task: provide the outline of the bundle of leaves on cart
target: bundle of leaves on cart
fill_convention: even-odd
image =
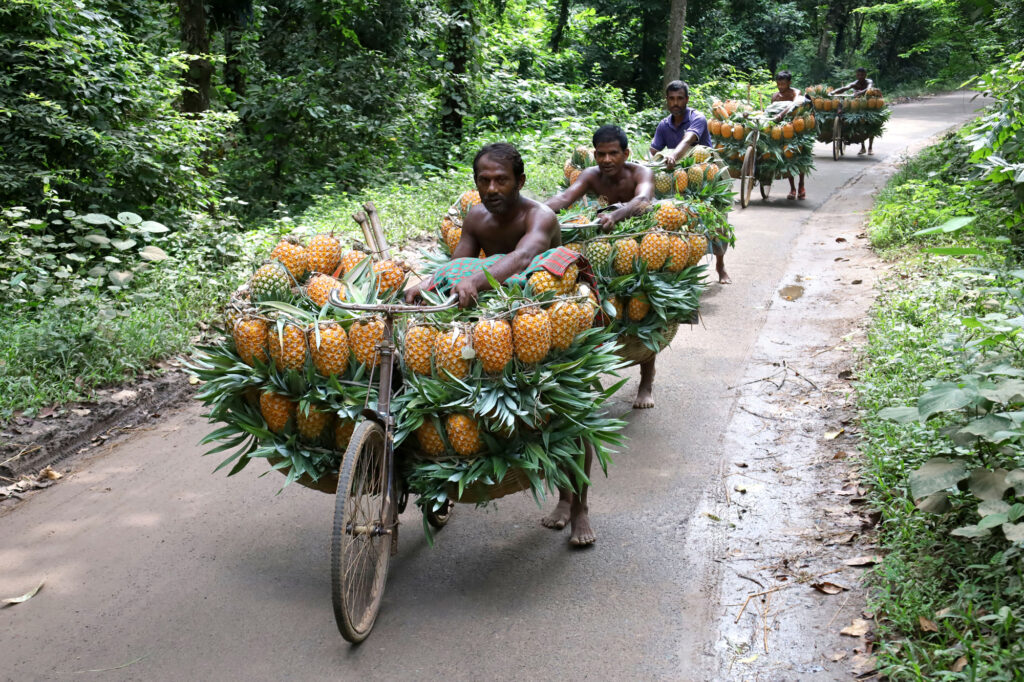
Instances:
[[[658,353],[667,343],[666,330],[681,322],[695,322],[706,268],[700,261],[708,251],[709,237],[717,239],[720,232],[729,240],[733,235],[722,214],[706,203],[665,200],[656,204],[652,211],[619,223],[610,234],[602,233],[597,225],[563,225],[563,238],[580,245],[597,278],[610,330],[618,334],[637,338],[646,347]]]
[[[768,181],[789,176],[795,177],[801,173],[807,175],[814,169],[813,148],[817,135],[817,121],[812,106],[808,101],[796,107],[789,102],[774,102],[760,112],[747,102],[730,100],[726,102],[717,102],[713,105],[709,131],[715,141],[715,148],[726,161],[733,177],[739,176],[745,154],[756,136],[756,170],[759,180]],[[783,118],[775,120],[781,113]]]
[[[880,137],[891,112],[878,88],[870,88],[862,95],[846,98],[843,104],[843,138],[850,142],[858,143],[872,137]],[[805,92],[806,96],[811,99],[818,114],[818,141],[829,143],[833,141],[834,122],[840,106],[840,98],[832,95],[833,89],[825,85],[814,85],[808,87]]]
[[[291,238],[280,241],[269,258],[229,300],[225,319],[226,337],[220,342],[198,348],[189,368],[203,383],[196,397],[210,408],[205,415],[211,423],[224,424],[203,438],[203,443],[219,443],[208,454],[234,450],[216,469],[230,466],[229,475],[239,472],[254,458],[264,458],[287,476],[286,484],[301,479],[314,483],[326,474],[336,473],[358,416],[364,406],[375,407],[376,395],[370,388],[370,374],[378,362],[374,351],[384,331],[383,323],[328,307],[328,294],[335,289],[343,300],[373,304],[394,299],[401,291],[406,276],[399,264],[386,259],[373,264],[365,252],[344,251],[334,235],[315,235],[306,243]]]
[[[519,286],[503,287],[491,279],[494,290],[481,294],[477,307],[467,310],[454,309],[419,319],[410,318],[400,334],[405,385],[393,405],[397,420],[395,441],[404,451],[407,482],[423,508],[437,511],[449,500],[485,503],[501,494],[494,491],[516,477],[522,482],[514,488],[529,488],[538,500],[557,487],[575,488],[586,479],[583,470],[584,443],[592,445],[604,470],[610,460],[608,448],[620,445],[624,422],[602,415],[602,406],[624,382],[602,388],[600,379],[624,366],[616,354],[615,334],[593,324],[599,306],[594,292],[574,280],[561,282],[545,271],[529,281],[524,292]]]

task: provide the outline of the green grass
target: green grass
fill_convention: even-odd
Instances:
[[[912,232],[966,213],[962,200],[970,191],[962,185],[944,193],[936,189],[951,186],[965,157],[956,140],[948,139],[907,163],[880,195],[868,228],[873,244],[897,261],[873,310],[858,391],[863,436],[864,478],[869,485],[871,502],[882,514],[878,543],[886,558],[872,573],[870,607],[876,614],[880,667],[891,680],[1024,680],[1024,567],[1020,547],[995,538],[977,540],[950,536],[952,529],[977,522],[976,504],[966,492],[953,494],[953,510],[937,516],[916,510],[909,491],[908,474],[932,457],[964,456],[942,431],[943,420],[905,424],[878,418],[879,409],[911,404],[931,380],[959,375],[971,367],[972,357],[955,351],[949,339],[966,337],[960,318],[986,314],[988,304],[1019,303],[1011,290],[992,290],[972,267],[1001,268],[1003,254],[978,234],[992,225],[981,215],[977,229],[939,237],[913,237]],[[921,247],[939,244],[990,248],[986,257],[958,260],[919,252]],[[1008,461],[1024,462],[1024,452],[1014,444],[1001,454]],[[923,630],[921,617],[938,625],[938,633]],[[1015,366],[1024,365],[1024,357],[1011,357]]]

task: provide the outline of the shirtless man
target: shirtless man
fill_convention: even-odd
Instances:
[[[624,131],[616,125],[605,125],[596,130],[592,138],[597,166],[585,169],[574,183],[559,194],[547,200],[545,204],[556,212],[567,208],[587,194],[592,194],[606,199],[610,205],[620,205],[613,210],[599,213],[597,219],[604,231],[608,232],[620,221],[647,211],[654,194],[653,173],[650,168],[629,162],[628,140]]]
[[[706,118],[703,114],[688,106],[688,84],[679,80],[669,82],[666,88],[666,107],[671,114],[661,121],[658,125],[650,146],[651,155],[660,154],[665,160],[667,169],[671,170],[680,158],[684,158],[694,146],[701,145],[708,147],[713,146]],[[725,270],[724,257],[727,245],[724,241],[713,239],[711,244],[716,260],[716,268],[720,284],[731,284],[731,279]]]
[[[792,74],[786,70],[777,73],[775,79],[778,90],[772,97],[772,102],[788,101],[794,103],[789,107],[774,119],[779,122],[791,108],[797,106],[803,102],[804,98],[792,85]],[[802,200],[806,199],[805,182],[805,177],[802,171],[799,175],[799,194],[792,176],[788,176],[791,190],[786,198],[790,200],[798,199]]]
[[[863,96],[867,90],[874,87],[873,81],[867,77],[867,70],[863,66],[855,70],[856,80],[843,87],[834,90],[832,94],[837,94],[852,90],[854,96]],[[864,141],[861,142],[861,150],[857,153],[860,155],[868,154],[873,156],[873,136],[868,140],[868,148],[866,151]]]
[[[461,238],[451,260],[476,257],[481,248],[488,254],[504,254],[497,262],[487,267],[490,273],[499,283],[527,269],[536,256],[561,244],[560,227],[553,210],[519,194],[526,180],[522,158],[514,146],[506,143],[495,143],[483,147],[473,160],[474,179],[482,204],[473,206],[463,222]],[[596,537],[589,522],[588,485],[582,485],[578,496],[570,489],[559,489],[559,502],[554,511],[542,520],[544,526],[556,529],[571,525],[570,546],[579,547],[594,544]],[[458,295],[460,307],[472,306],[480,292],[491,288],[483,271],[456,282],[450,293]],[[428,280],[405,290],[406,302],[413,303],[424,289],[433,284]],[[583,470],[588,479],[595,453],[591,445],[586,445]]]
[[[546,205],[556,211],[566,208],[589,192],[606,198],[610,204],[622,204],[617,210],[599,214],[597,219],[603,230],[608,231],[620,220],[637,215],[646,210],[652,201],[654,189],[653,174],[650,168],[628,162],[629,153],[627,136],[621,128],[610,124],[599,128],[593,135],[593,141],[597,166],[586,169],[570,187],[547,201]],[[637,395],[633,405],[635,409],[653,408],[653,384],[655,373],[655,360],[641,363],[641,377]]]

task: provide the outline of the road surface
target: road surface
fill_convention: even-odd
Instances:
[[[337,634],[331,606],[327,552],[334,497],[293,486],[278,495],[281,476],[263,476],[257,463],[232,479],[210,472],[217,462],[200,456],[199,438],[208,430],[197,406],[187,405],[112,448],[71,464],[71,476],[0,515],[0,598],[24,594],[45,577],[45,587],[32,600],[0,611],[0,679],[276,680],[517,679],[718,679],[720,563],[711,560],[722,539],[695,522],[701,497],[722,484],[723,438],[737,399],[725,389],[742,379],[790,259],[823,203],[851,181],[912,144],[966,119],[976,105],[963,93],[897,106],[874,156],[832,161],[829,147],[819,144],[806,202],[785,201],[784,182],[776,184],[771,202],[733,213],[738,247],[726,257],[734,285],[711,285],[703,303],[704,326],[681,330],[671,349],[659,356],[654,410],[630,412],[636,372],[611,409],[628,417],[629,448],[618,455],[607,479],[597,479],[589,498],[598,545],[582,552],[568,549],[567,535],[540,527],[541,510],[525,494],[504,499],[488,510],[459,507],[451,524],[428,547],[412,504],[404,519],[400,553],[392,563],[386,597],[373,634],[362,646],[351,647]]]

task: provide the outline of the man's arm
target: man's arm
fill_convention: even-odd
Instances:
[[[455,260],[459,258],[476,257],[480,250],[479,242],[469,227],[475,222],[471,212],[467,217],[461,233],[459,242],[450,259]],[[410,304],[414,303],[424,289],[428,289],[433,286],[433,277],[431,276],[405,290],[404,300]]]
[[[838,94],[849,90],[855,87],[857,81],[854,81],[840,88],[833,90],[831,94]]]
[[[637,183],[634,198],[616,210],[598,215],[597,220],[601,225],[604,231],[609,231],[620,221],[644,212],[651,204],[654,194],[654,185],[653,172],[648,166],[634,165]]]
[[[501,284],[511,276],[525,271],[536,256],[550,248],[554,237],[560,229],[557,219],[553,213],[542,207],[532,212],[526,232],[517,244],[515,249],[501,258],[488,269],[490,275]],[[452,290],[459,298],[459,305],[465,308],[475,303],[478,293],[492,289],[484,272],[478,272],[468,278],[462,280]]]
[[[567,188],[558,194],[543,203],[551,209],[556,213],[570,206],[584,196],[589,188],[593,179],[596,178],[598,171],[596,167],[591,167],[582,171],[576,182],[573,183]]]
[[[698,134],[692,130],[687,130],[679,144],[672,150],[666,151],[662,155],[666,162],[666,169],[671,170],[680,158],[685,157],[689,150],[697,144],[698,140]]]

